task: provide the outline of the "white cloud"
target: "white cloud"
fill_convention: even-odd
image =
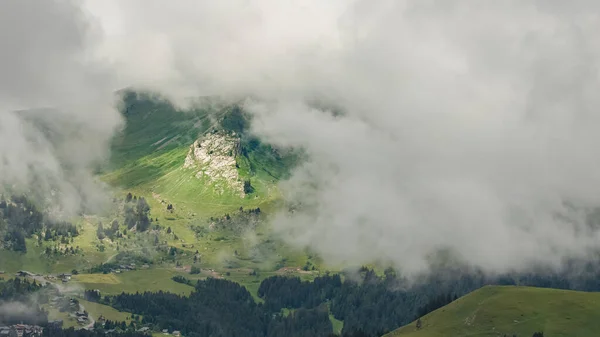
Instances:
[[[133,85],[159,90],[177,98],[209,94],[253,95],[269,100],[270,104],[248,104],[257,117],[256,132],[276,144],[305,147],[313,160],[298,170],[287,184],[291,198],[299,199],[309,211],[280,217],[275,225],[291,242],[312,247],[332,261],[345,260],[364,262],[374,259],[390,260],[406,270],[423,270],[427,257],[439,248],[450,248],[474,264],[493,271],[524,267],[534,262],[557,263],[563,256],[597,248],[598,234],[585,228],[578,211],[564,206],[565,200],[583,208],[600,204],[596,186],[600,183],[598,144],[598,103],[599,5],[592,1],[561,2],[557,1],[289,1],[129,1],[87,0],[85,10],[96,17],[105,34],[101,44],[83,47],[87,55],[102,56],[109,65],[119,85]],[[345,109],[344,117],[331,117],[309,108],[303,101],[317,96],[334,102]],[[64,76],[74,84],[90,83],[71,76]],[[556,214],[569,217],[569,224]]]
[[[99,33],[90,18],[85,16],[81,9],[66,1],[31,1],[10,0],[0,3],[0,43],[4,46],[0,58],[0,183],[11,188],[32,190],[46,198],[52,198],[67,211],[76,211],[80,205],[97,202],[98,190],[91,173],[91,166],[107,154],[107,143],[121,121],[120,116],[114,108],[114,84],[109,70],[91,56],[90,49],[99,38]],[[16,111],[22,109],[38,109],[34,111]]]

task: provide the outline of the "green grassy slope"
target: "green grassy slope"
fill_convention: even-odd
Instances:
[[[105,169],[102,176],[105,181],[116,187],[142,195],[148,195],[152,193],[162,200],[171,203],[179,209],[205,216],[221,215],[242,206],[246,208],[268,205],[278,198],[276,184],[279,179],[284,177],[295,162],[293,156],[280,156],[268,146],[247,135],[241,136],[242,153],[236,158],[240,178],[251,181],[255,191],[242,199],[236,191],[221,193],[215,193],[213,184],[206,179],[194,177],[196,171],[182,168],[190,146],[193,142],[208,131],[216,128],[239,133],[248,129],[248,122],[239,109],[225,106],[179,111],[167,102],[146,96],[137,97],[130,95],[125,100],[124,116],[126,120],[125,128],[113,142],[111,166]]]
[[[238,213],[240,207],[247,209],[260,207],[264,214],[271,214],[279,201],[278,181],[285,178],[298,159],[297,154],[282,154],[247,133],[251,121],[240,109],[219,103],[188,111],[179,111],[166,102],[147,96],[130,96],[125,99],[124,116],[126,120],[125,127],[113,142],[111,164],[103,170],[100,177],[114,187],[121,198],[128,192],[145,197],[151,207],[151,215],[162,228],[170,227],[177,236],[171,235],[164,237],[169,245],[184,250],[188,256],[177,258],[182,265],[191,265],[194,251],[199,250],[202,256],[201,268],[213,268],[223,277],[238,281],[254,291],[261,280],[283,266],[302,267],[307,263],[308,257],[305,252],[293,251],[271,235],[269,224],[263,223],[248,235],[237,235],[224,231],[212,231],[199,238],[191,226],[202,226],[208,228],[208,218]],[[239,191],[234,190],[217,193],[214,185],[204,177],[195,177],[196,170],[183,167],[192,142],[214,130],[223,130],[240,136],[240,152],[236,157],[239,179],[250,180],[254,191],[241,199]],[[129,284],[129,280],[121,279],[122,285],[111,285],[111,283],[82,281],[88,287],[95,287],[107,291]],[[166,278],[165,289],[181,287]],[[107,257],[114,254],[113,247],[107,246]],[[147,285],[139,284],[132,286],[146,291]],[[259,275],[249,275],[252,270],[260,270]],[[172,211],[165,208],[169,203],[175,207]]]
[[[214,103],[208,108],[200,108],[188,111],[179,111],[168,103],[148,96],[129,96],[125,98],[124,116],[126,120],[125,128],[113,142],[111,166],[103,172],[102,179],[121,191],[123,195],[128,192],[145,197],[152,208],[151,213],[163,227],[170,227],[187,243],[197,242],[203,252],[203,264],[217,267],[224,255],[232,256],[234,251],[243,252],[248,240],[243,238],[234,238],[224,233],[217,233],[199,241],[190,229],[191,225],[206,223],[205,219],[237,212],[240,207],[246,209],[259,207],[268,213],[276,207],[280,195],[277,186],[279,180],[286,177],[298,159],[297,155],[280,154],[269,146],[247,134],[250,120],[239,108]],[[240,178],[251,181],[254,191],[243,198],[234,190],[216,193],[213,184],[204,177],[198,178],[194,169],[183,168],[191,143],[213,129],[220,129],[240,135],[241,152],[236,158]],[[283,251],[279,243],[271,243],[292,265],[301,267],[307,260]],[[269,239],[269,229],[260,227],[256,233],[260,241]],[[239,267],[257,267],[256,263],[239,262]],[[181,241],[173,240],[170,244],[185,249]],[[168,212],[165,208],[169,204],[174,205],[174,212]],[[226,237],[224,241],[214,242],[215,237]]]
[[[131,314],[125,312],[121,312],[109,306],[94,302],[87,301],[83,299],[78,299],[80,303],[84,306],[86,311],[88,311],[96,320],[101,316],[108,320],[119,322],[123,321],[129,323]]]
[[[543,331],[545,336],[553,337],[566,336],[576,336],[580,337],[597,336],[600,329],[600,293],[591,293],[540,288],[505,286],[487,286],[465,296],[421,318],[422,326],[418,331],[414,322],[386,335],[386,337],[426,337],[467,336],[508,336],[531,337],[535,331]]]
[[[187,146],[193,142],[201,132],[205,131],[210,126],[207,111],[198,109],[199,110],[182,111],[177,109],[170,103],[159,98],[143,95],[125,94],[124,99],[124,106],[122,110],[126,123],[124,128],[113,141],[112,154],[112,164],[117,167],[134,162],[138,159],[158,151],[162,153],[181,146]]]
[[[113,141],[111,161],[98,170],[99,178],[113,187],[114,197],[112,208],[104,214],[88,215],[71,220],[81,232],[69,245],[81,249],[79,254],[50,256],[44,254],[45,248],[61,247],[60,241],[42,241],[39,245],[35,238],[27,239],[27,254],[4,250],[0,251],[0,270],[11,274],[21,269],[44,274],[79,271],[72,281],[87,289],[100,289],[105,295],[126,292],[164,290],[184,294],[190,293],[192,287],[175,282],[170,277],[181,275],[191,278],[221,277],[241,283],[255,295],[261,280],[267,277],[291,272],[278,270],[283,267],[300,268],[308,264],[319,267],[319,260],[306,252],[291,249],[273,235],[267,221],[261,222],[252,232],[234,233],[225,229],[210,229],[210,217],[223,218],[226,213],[235,217],[241,206],[244,210],[260,207],[266,219],[278,205],[279,193],[277,187],[278,180],[285,178],[297,160],[294,156],[281,154],[247,134],[239,131],[248,128],[246,116],[235,108],[215,104],[206,109],[179,111],[167,102],[148,96],[132,96],[126,98],[123,113],[127,123]],[[190,146],[196,139],[216,128],[241,134],[241,152],[236,158],[240,178],[251,181],[254,191],[241,199],[239,192],[215,193],[211,183],[195,176],[195,170],[183,168]],[[128,233],[123,238],[99,240],[96,233],[100,222],[106,227],[115,219],[125,229],[122,200],[128,192],[146,199],[151,208],[152,225],[158,225],[162,230],[152,230],[142,233]],[[101,263],[113,262],[119,252],[145,254],[154,259],[149,269],[115,274],[88,274],[88,269]],[[165,260],[166,253],[156,251],[155,238],[179,250],[176,260]],[[177,266],[189,266],[194,264],[204,269],[201,275],[189,275]],[[292,273],[310,280],[318,275],[317,271]],[[205,234],[197,234],[194,228],[205,228]],[[194,260],[196,250],[200,256],[199,262]],[[167,210],[167,204],[173,204],[173,210]]]
[[[122,274],[87,274],[75,275],[72,279],[76,282],[84,285],[86,289],[98,289],[104,294],[116,295],[122,292],[134,293],[137,291],[152,291],[167,290],[174,293],[187,295],[194,289],[190,286],[172,281],[172,277],[178,275],[190,278],[188,274],[176,271],[171,269],[155,268],[156,269],[139,270],[121,273]]]

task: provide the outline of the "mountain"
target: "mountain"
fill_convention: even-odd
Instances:
[[[88,212],[64,221],[53,221],[46,208],[29,201],[29,195],[9,194],[0,197],[0,270],[11,273],[23,270],[19,275],[62,285],[75,283],[68,293],[43,305],[51,319],[63,319],[66,326],[86,326],[64,308],[71,305],[66,295],[79,299],[94,319],[107,318],[129,325],[129,329],[148,328],[157,333],[166,328],[194,333],[221,323],[218,329],[224,337],[232,335],[224,327],[247,328],[258,336],[325,336],[335,331],[346,336],[379,335],[397,328],[421,314],[421,328],[416,331],[414,322],[393,332],[387,336],[513,336],[530,336],[538,330],[548,336],[588,336],[600,328],[594,320],[600,305],[598,294],[522,287],[485,287],[457,300],[452,299],[487,284],[514,284],[598,291],[597,264],[576,264],[559,274],[532,270],[522,275],[508,275],[492,279],[476,271],[469,273],[461,268],[438,271],[412,288],[397,271],[386,269],[382,275],[365,267],[356,272],[329,271],[319,256],[310,251],[291,248],[272,230],[269,219],[281,205],[277,182],[286,179],[302,157],[302,152],[274,148],[251,134],[252,117],[236,103],[208,97],[190,108],[180,109],[161,97],[146,93],[124,92],[122,109],[125,126],[113,139],[110,160],[98,168],[97,177],[107,183],[113,193],[108,210],[96,213]],[[195,312],[199,304],[205,312],[203,321],[180,320],[180,312]],[[236,316],[222,316],[234,309],[241,310]],[[72,274],[72,278],[56,278],[63,273]],[[57,140],[56,135],[49,133],[49,139]]]
[[[0,279],[14,277],[15,273],[51,284],[75,283],[68,293],[79,300],[88,299],[83,290],[98,292],[104,296],[160,290],[179,295],[188,295],[193,289],[194,282],[208,278],[226,279],[242,286],[258,300],[257,290],[262,280],[275,275],[297,275],[308,281],[318,275],[319,257],[289,247],[272,233],[268,219],[280,202],[278,182],[287,178],[300,158],[299,152],[272,147],[251,134],[250,127],[253,119],[234,102],[226,102],[217,98],[204,98],[186,109],[179,108],[158,95],[124,91],[121,110],[125,124],[112,141],[109,161],[97,164],[94,178],[104,182],[108,205],[97,212],[86,210],[68,219],[53,220],[47,207],[32,200],[30,193],[0,193]],[[104,304],[86,303],[85,307],[95,319],[112,316],[116,320],[131,323],[134,317]],[[66,326],[84,326],[67,311],[61,311],[61,301],[43,304],[51,319],[63,319]],[[60,141],[59,134],[47,132],[49,140]],[[321,311],[314,317],[328,319],[328,311]],[[73,278],[57,278],[63,273],[72,274]]]
[[[158,95],[123,91],[121,110],[125,123],[112,142],[111,159],[97,168],[97,177],[110,187],[112,201],[99,213],[87,212],[63,222],[55,224],[48,221],[26,221],[26,217],[11,215],[0,209],[0,270],[12,272],[23,269],[41,273],[66,272],[74,270],[87,270],[102,263],[113,261],[115,256],[126,251],[139,255],[165,247],[182,250],[175,261],[166,251],[152,252],[158,264],[190,264],[200,260],[203,267],[280,268],[284,266],[301,267],[306,264],[306,254],[301,252],[292,254],[283,247],[283,243],[272,238],[268,225],[263,219],[271,213],[279,199],[278,181],[286,178],[298,159],[298,155],[271,147],[250,134],[251,117],[233,102],[226,102],[217,98],[204,98],[183,110]],[[43,220],[50,214],[45,206],[35,204]],[[125,202],[127,195],[143,199],[143,203]],[[9,193],[4,193],[0,199],[17,203]],[[35,224],[31,229],[18,225],[24,222]],[[30,199],[30,193],[21,196],[17,193],[14,197]],[[134,227],[141,230],[139,234],[128,232]],[[50,139],[60,141],[52,132]],[[201,244],[203,253],[197,252]],[[240,273],[247,275],[252,269]],[[143,211],[136,212],[134,205]]]
[[[143,194],[160,195],[161,199],[203,215],[218,215],[241,207],[258,207],[273,202],[278,196],[276,185],[279,180],[285,178],[297,161],[298,155],[293,153],[284,153],[264,143],[249,133],[251,118],[236,105],[215,99],[207,99],[195,108],[183,110],[177,108],[167,101],[153,95],[127,92],[124,96],[123,112],[126,122],[125,127],[113,142],[111,166],[104,168],[103,179],[113,186]]]
[[[416,329],[416,321],[385,335],[385,337],[433,337],[464,336],[516,336],[530,337],[536,332],[543,332],[545,337],[572,336],[584,337],[596,336],[600,328],[600,293],[593,293],[541,288],[509,286],[486,286],[420,318],[422,328]]]

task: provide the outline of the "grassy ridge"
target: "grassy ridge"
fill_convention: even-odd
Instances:
[[[592,293],[540,288],[505,286],[487,286],[471,293],[421,318],[422,328],[417,330],[415,321],[385,336],[388,337],[435,337],[458,336],[508,336],[531,337],[535,331],[543,331],[545,336],[554,337],[565,336],[576,336],[580,337],[597,336],[600,329],[600,293]]]

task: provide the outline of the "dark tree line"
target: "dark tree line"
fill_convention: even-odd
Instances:
[[[508,274],[495,277],[486,277],[481,271],[446,268],[423,278],[413,285],[390,270],[386,271],[385,276],[379,278],[372,269],[362,268],[357,275],[348,274],[343,283],[339,275],[317,277],[313,282],[303,281],[296,277],[275,276],[265,279],[259,287],[258,295],[265,300],[264,305],[272,311],[276,311],[282,308],[303,308],[310,309],[326,303],[335,318],[344,321],[343,334],[352,334],[359,331],[370,336],[379,336],[411,322],[416,319],[453,301],[458,297],[475,290],[485,285],[518,285],[592,291],[600,291],[600,266],[598,262],[581,262],[571,261],[567,268],[559,273],[539,270],[524,274]]]
[[[143,315],[142,324],[151,324],[161,329],[180,330],[185,336],[196,337],[205,336],[218,337],[222,336],[267,337],[285,336],[296,337],[311,337],[326,336],[332,333],[332,326],[326,307],[320,306],[315,308],[298,310],[285,317],[278,312],[273,312],[261,304],[257,304],[247,290],[238,284],[230,281],[210,278],[204,281],[197,281],[194,290],[189,297],[163,292],[148,292],[132,294],[123,294],[104,298],[104,302],[110,304],[118,309],[138,314]]]
[[[390,275],[381,279],[371,269],[363,269],[357,280],[348,279],[342,283],[340,275],[328,275],[316,278],[313,282],[301,281],[296,277],[275,276],[265,279],[261,284],[258,291],[259,296],[265,300],[265,305],[272,310],[278,310],[282,308],[311,308],[327,303],[334,317],[344,321],[343,334],[352,334],[358,331],[370,336],[381,335],[412,321],[416,317],[417,309],[425,304],[431,295],[406,291],[395,291],[400,284],[394,276]]]
[[[176,282],[192,286],[194,286],[194,282],[191,280],[184,277],[180,275],[177,275],[172,277],[172,280]]]
[[[108,337],[114,336],[125,337],[146,337],[149,335],[139,332],[131,331],[117,332],[107,333],[104,331],[90,331],[82,329],[76,330],[74,328],[64,329],[48,327],[44,329],[43,334],[44,337]]]
[[[127,331],[128,327],[125,321],[115,321],[107,320],[102,323],[96,322],[94,325],[94,329],[99,330],[104,330],[105,332],[118,329],[121,331]],[[135,328],[136,324],[136,322],[131,320],[129,328]]]
[[[47,241],[67,238],[77,236],[79,233],[75,225],[68,222],[48,220],[44,213],[37,208],[36,205],[24,196],[13,196],[8,200],[0,199],[0,236],[4,239],[0,244],[4,248],[26,253],[27,249],[25,239],[37,234],[41,243],[42,237]]]
[[[260,284],[258,291],[258,295],[265,300],[265,304],[271,311],[279,311],[283,308],[302,308],[300,307],[310,308],[315,307],[334,298],[341,287],[342,283],[340,275],[336,274],[316,278],[313,282],[303,282],[297,277],[274,276],[266,279]]]
[[[52,248],[48,246],[44,249],[44,254],[47,256],[58,256],[75,255],[79,254],[82,250],[78,246],[74,248],[73,246],[67,246],[64,248],[60,247],[56,247]]]
[[[101,299],[101,295],[99,291],[95,290],[85,290],[84,293],[84,299],[91,302],[99,302]]]
[[[44,232],[44,240],[47,241],[54,240],[54,241],[58,240],[62,240],[61,243],[69,243],[64,241],[70,237],[75,237],[79,235],[79,232],[76,226],[69,222],[62,221],[58,222],[51,222]]]
[[[250,179],[246,179],[245,181],[244,179],[243,189],[245,194],[250,194],[254,192],[255,190],[253,186],[251,185],[251,181]]]
[[[431,312],[436,310],[452,302],[457,299],[456,295],[453,296],[449,293],[444,295],[440,295],[432,299],[423,306],[417,310],[417,317],[421,317],[426,315]]]
[[[342,337],[373,337],[385,334],[451,302],[458,297],[488,284],[518,284],[532,286],[551,286],[561,284],[575,288],[583,286],[595,289],[588,277],[595,277],[593,273],[578,279],[565,279],[553,274],[544,276],[520,275],[505,275],[487,279],[482,272],[474,270],[441,269],[413,284],[390,270],[386,270],[385,275],[380,277],[371,269],[361,268],[358,273],[347,273],[343,279],[340,275],[324,275],[310,282],[294,277],[273,276],[264,280],[258,290],[258,294],[265,302],[257,304],[245,288],[231,281],[212,279],[195,282],[179,276],[176,281],[196,287],[189,297],[164,292],[127,294],[102,298],[102,303],[109,304],[121,310],[142,315],[144,324],[150,324],[161,329],[178,330],[189,336],[333,336],[331,323],[328,317],[330,312],[336,319],[344,321]],[[287,316],[282,315],[282,308],[291,309],[291,314]]]
[[[0,281],[0,303],[6,308],[0,311],[0,325],[10,325],[25,322],[29,324],[37,324],[39,325],[46,324],[48,320],[48,313],[41,308],[37,303],[32,300],[31,294],[41,289],[42,286],[36,282],[23,279],[17,278],[5,281]],[[44,298],[38,299],[43,302]]]

